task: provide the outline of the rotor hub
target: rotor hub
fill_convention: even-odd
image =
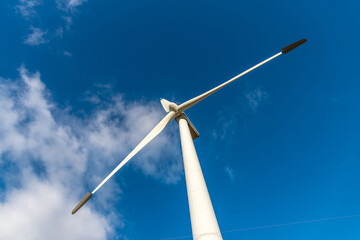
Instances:
[[[174,111],[176,114],[178,111],[178,105],[172,102],[169,104],[169,109],[170,111]]]

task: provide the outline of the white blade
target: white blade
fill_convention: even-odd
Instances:
[[[229,80],[222,84],[202,94],[179,105],[178,110],[180,112],[182,112],[191,107],[202,100],[209,96],[215,92],[219,90],[225,86],[236,80],[246,74],[257,68],[271,60],[281,55],[282,53],[281,51],[273,56],[263,61],[247,70]]]
[[[160,133],[170,121],[174,118],[175,114],[176,113],[172,111],[166,115],[151,131],[131,152],[102,182],[93,190],[92,194],[93,194],[109,179],[124,165],[137,153],[146,145]]]

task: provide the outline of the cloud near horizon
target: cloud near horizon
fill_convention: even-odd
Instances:
[[[120,185],[111,179],[104,187],[103,191],[73,217],[70,212],[90,185],[95,187],[110,169],[114,168],[160,119],[164,114],[161,107],[156,107],[155,102],[127,102],[120,94],[114,94],[98,104],[96,109],[90,115],[83,119],[57,107],[55,102],[51,101],[51,95],[42,81],[39,73],[30,73],[23,67],[19,67],[20,79],[16,81],[0,78],[0,141],[0,193],[0,239],[28,240],[59,239],[106,239],[114,234],[114,229],[124,228],[124,220],[120,213],[114,214],[113,205],[121,192]],[[130,163],[144,174],[166,183],[176,183],[182,175],[182,164],[179,157],[178,139],[175,133],[175,127],[170,125],[165,134],[161,134]],[[106,191],[110,186],[113,191]]]

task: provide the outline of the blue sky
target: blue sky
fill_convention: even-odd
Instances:
[[[171,1],[20,0],[0,2],[0,135],[0,239],[164,239],[191,235],[191,229],[177,124],[173,122],[98,192],[88,204],[72,217],[71,210],[87,191],[91,191],[131,150],[165,114],[158,100],[165,98],[179,104],[223,82],[281,50],[285,46],[303,38],[309,39],[304,45],[254,71],[185,112],[202,136],[194,141],[224,239],[360,239],[359,217],[236,232],[225,232],[231,230],[360,214],[359,174],[360,168],[360,128],[358,56],[359,28],[358,1]]]

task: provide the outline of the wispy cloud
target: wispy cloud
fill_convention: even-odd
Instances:
[[[54,12],[57,13],[56,17],[63,20],[62,24],[58,24],[57,26],[51,27],[48,26],[48,31],[41,31],[41,23],[39,28],[31,27],[32,33],[29,34],[24,42],[26,44],[32,46],[36,46],[48,42],[54,38],[58,39],[63,37],[64,32],[70,30],[70,28],[73,23],[73,16],[78,12],[78,8],[88,0],[56,0],[56,7]],[[16,10],[27,22],[32,23],[35,16],[41,20],[42,18],[41,14],[35,10],[36,7],[42,5],[42,0],[19,0],[18,4],[15,7]],[[43,37],[48,33],[48,38],[46,39]]]
[[[109,181],[104,187],[102,193],[73,217],[70,213],[77,202],[88,189],[85,185],[95,187],[104,176],[139,142],[164,114],[161,108],[156,106],[154,102],[126,102],[121,95],[114,94],[98,105],[95,111],[84,119],[75,116],[64,110],[57,108],[55,103],[50,100],[50,93],[40,78],[40,73],[30,73],[21,66],[19,81],[0,79],[0,159],[0,170],[1,182],[5,184],[0,201],[0,239],[37,239],[103,239],[112,234],[114,227],[120,228],[124,226],[122,218],[114,218],[111,207],[121,189],[114,181]],[[165,134],[160,134],[131,164],[145,174],[166,183],[178,182],[182,174],[182,166],[179,155],[178,142],[175,129],[170,125]],[[111,187],[112,191],[105,190]]]
[[[57,0],[57,5],[59,9],[66,11],[74,11],[77,7],[81,6],[84,2],[87,2],[87,0]]]
[[[225,169],[225,173],[229,176],[230,180],[232,180],[232,182],[235,178],[236,174],[234,170],[235,169],[230,168],[229,166],[225,166],[224,171]]]
[[[226,107],[216,112],[216,126],[212,131],[212,136],[215,141],[222,141],[225,139],[231,139],[232,135],[236,132],[238,125],[238,123],[236,119],[236,114],[234,114],[231,110]]]
[[[55,29],[55,33],[54,33],[56,37],[61,38],[63,37],[64,30],[63,27],[59,26],[59,27]]]
[[[63,22],[64,20],[66,30],[69,30],[73,22],[72,17],[73,16],[62,16]]]
[[[44,37],[47,33],[47,31],[44,31],[39,28],[31,27],[30,26],[31,33],[27,35],[27,37],[24,42],[24,43],[29,45],[32,46],[38,46],[38,45],[46,43],[46,39]]]
[[[265,91],[260,89],[261,88],[258,88],[254,90],[246,93],[246,96],[245,94],[248,104],[248,105],[253,111],[257,111],[258,107],[262,104],[267,103],[269,98],[269,94]]]
[[[72,53],[68,51],[63,51],[63,54],[66,56],[71,57],[72,55]]]
[[[20,12],[20,13],[23,17],[28,19],[32,17],[36,14],[35,7],[41,4],[40,0],[19,0],[19,4],[14,7]]]

